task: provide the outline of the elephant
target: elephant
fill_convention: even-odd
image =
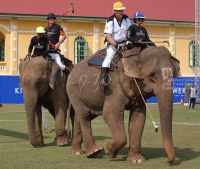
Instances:
[[[69,100],[66,91],[66,84],[68,76],[62,72],[60,68],[54,59],[50,59],[46,60],[44,58],[38,57],[33,58],[28,55],[25,59],[20,61],[19,68],[19,77],[20,83],[24,92],[24,102],[28,127],[29,138],[31,146],[37,147],[44,146],[44,142],[42,132],[42,124],[41,105],[48,109],[50,113],[54,118],[55,122],[55,131],[56,135],[55,140],[58,146],[63,146],[68,144],[68,140],[67,133],[65,129],[67,108],[69,103]],[[74,66],[72,63],[69,67],[72,70]]]
[[[175,153],[173,145],[172,134],[172,114],[173,110],[172,91],[172,78],[180,76],[180,62],[176,58],[172,57],[168,49],[162,46],[158,47],[148,47],[139,54],[135,54],[130,50],[123,50],[123,56],[116,64],[114,71],[109,70],[109,74],[111,81],[110,86],[107,87],[99,86],[100,69],[88,65],[86,60],[75,66],[72,72],[68,78],[67,91],[70,101],[75,111],[74,132],[72,146],[72,154],[79,154],[83,153],[81,145],[83,140],[86,152],[86,157],[93,157],[99,153],[103,148],[96,146],[92,132],[91,121],[98,116],[102,115],[112,134],[114,139],[105,143],[104,148],[105,153],[111,158],[117,157],[117,152],[127,144],[127,139],[124,124],[124,110],[129,110],[130,113],[128,129],[129,137],[129,149],[128,156],[126,161],[138,163],[146,161],[140,152],[141,148],[141,140],[146,117],[146,108],[138,89],[134,80],[135,79],[145,100],[153,96],[157,96],[160,113],[161,128],[163,144],[167,155],[166,161],[170,163],[174,161],[175,157]],[[91,55],[88,59],[92,57]]]

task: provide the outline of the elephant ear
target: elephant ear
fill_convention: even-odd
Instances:
[[[58,64],[53,60],[49,59],[48,62],[50,66],[50,73],[49,86],[53,89],[55,89],[55,87],[59,81],[60,79],[61,74],[61,70]]]
[[[181,76],[180,65],[180,61],[172,56],[171,55],[171,60],[173,64],[174,65],[176,70],[175,71],[173,74],[173,77],[177,77]]]
[[[128,50],[124,52],[124,57],[122,59],[122,63],[124,71],[125,74],[130,77],[139,78],[143,78],[140,75],[139,70],[140,66],[139,61],[139,56],[134,54],[133,54],[131,50]]]

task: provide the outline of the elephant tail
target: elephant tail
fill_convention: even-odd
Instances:
[[[72,140],[73,135],[74,121],[74,117],[75,113],[71,103],[69,100],[69,104],[67,112],[69,112],[67,114],[68,118],[67,116],[68,120],[68,124],[67,133],[69,140],[73,141]],[[72,123],[72,131],[71,133],[70,124],[70,119]]]

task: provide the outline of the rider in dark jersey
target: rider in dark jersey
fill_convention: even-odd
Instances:
[[[151,39],[150,41],[149,36],[146,29],[145,28],[141,26],[145,18],[143,13],[139,12],[136,12],[134,15],[133,19],[135,24],[131,25],[128,30],[127,33],[127,40],[131,41],[132,43],[132,48],[137,47],[142,47],[142,49],[143,49],[149,46],[155,46],[155,44],[153,43],[141,43],[144,42],[151,42]]]
[[[32,57],[38,57],[36,56],[40,57],[38,56],[45,58],[48,54],[48,40],[45,36],[46,31],[45,31],[43,27],[37,27],[36,31],[37,35],[38,36],[34,36],[31,40],[28,50],[28,56],[31,56],[31,54],[34,46],[34,51]]]
[[[67,74],[69,74],[71,70],[66,66],[62,64],[61,60],[60,55],[58,52],[58,50],[60,46],[61,42],[62,44],[66,38],[66,35],[63,30],[61,26],[56,24],[55,25],[56,17],[53,13],[49,13],[47,18],[48,22],[48,27],[46,27],[46,36],[48,40],[49,44],[49,54],[57,63],[63,71],[64,72]],[[60,35],[62,35],[62,38],[59,40]]]

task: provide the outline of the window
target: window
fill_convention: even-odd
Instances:
[[[196,51],[195,46],[196,41],[194,40],[192,40],[189,44],[189,66],[191,67],[195,67],[195,53],[197,52],[197,55],[199,59],[198,58],[199,62],[198,60],[198,65],[200,65],[200,55],[199,57],[200,52],[200,48],[198,46],[198,50]]]
[[[85,38],[81,36],[79,36],[75,38],[74,43],[74,58],[75,56],[74,61],[75,65],[76,64],[80,62],[81,60],[85,59],[88,55],[88,42],[86,42]]]
[[[4,55],[5,41],[3,37],[0,41],[0,61],[4,61]]]

